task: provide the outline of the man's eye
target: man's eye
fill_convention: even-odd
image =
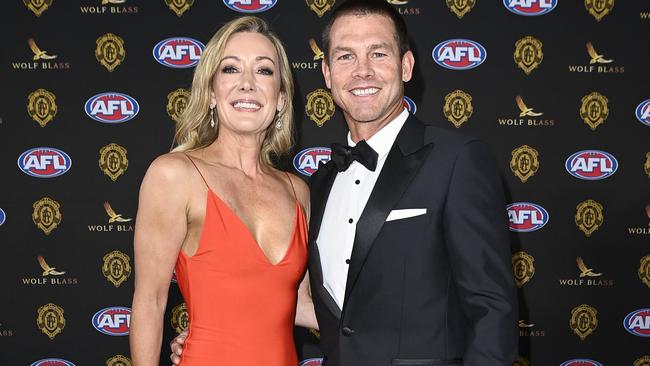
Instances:
[[[233,66],[224,66],[222,69],[222,73],[236,73],[238,70]]]
[[[376,52],[371,55],[375,58],[379,58],[384,57],[387,55],[385,54],[380,52]]]
[[[258,71],[258,73],[265,75],[273,75],[274,73],[274,71],[272,69],[268,68],[260,68]]]
[[[344,54],[340,56],[336,59],[341,60],[348,60],[352,59],[352,55],[350,54]]]

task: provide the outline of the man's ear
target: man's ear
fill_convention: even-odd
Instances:
[[[321,67],[323,75],[326,85],[328,89],[331,89],[331,75],[329,65],[327,59],[328,55],[325,55],[321,64]]]
[[[404,82],[408,82],[412,78],[412,74],[414,67],[415,63],[415,59],[413,53],[409,49],[402,57],[402,81]]]

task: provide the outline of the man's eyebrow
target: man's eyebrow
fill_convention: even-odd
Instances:
[[[382,48],[390,48],[389,44],[385,42],[380,43],[372,44],[368,46],[367,47],[368,50],[374,50]],[[339,47],[335,47],[333,51],[336,52],[351,52],[354,50],[350,47],[349,47],[337,46]]]

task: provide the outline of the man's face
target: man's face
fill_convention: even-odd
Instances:
[[[327,60],[321,65],[327,87],[330,88],[336,104],[342,109],[348,124],[377,122],[380,126],[392,120],[402,111],[403,83],[410,80],[415,59],[410,51],[401,57],[393,23],[389,17],[372,14],[370,15],[345,15],[336,20],[330,29],[330,43]]]

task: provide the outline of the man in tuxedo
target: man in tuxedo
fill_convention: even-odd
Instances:
[[[410,81],[415,61],[409,46],[405,23],[398,12],[384,0],[349,0],[335,10],[323,33],[323,44],[326,56],[322,64],[324,78],[349,127],[348,146],[333,144],[332,160],[320,167],[310,180],[311,204],[309,269],[312,295],[320,330],[320,342],[326,366],[440,365],[469,366],[510,366],[517,355],[517,300],[510,262],[511,257],[503,186],[493,157],[485,144],[477,140],[418,120],[403,108],[404,83]]]

